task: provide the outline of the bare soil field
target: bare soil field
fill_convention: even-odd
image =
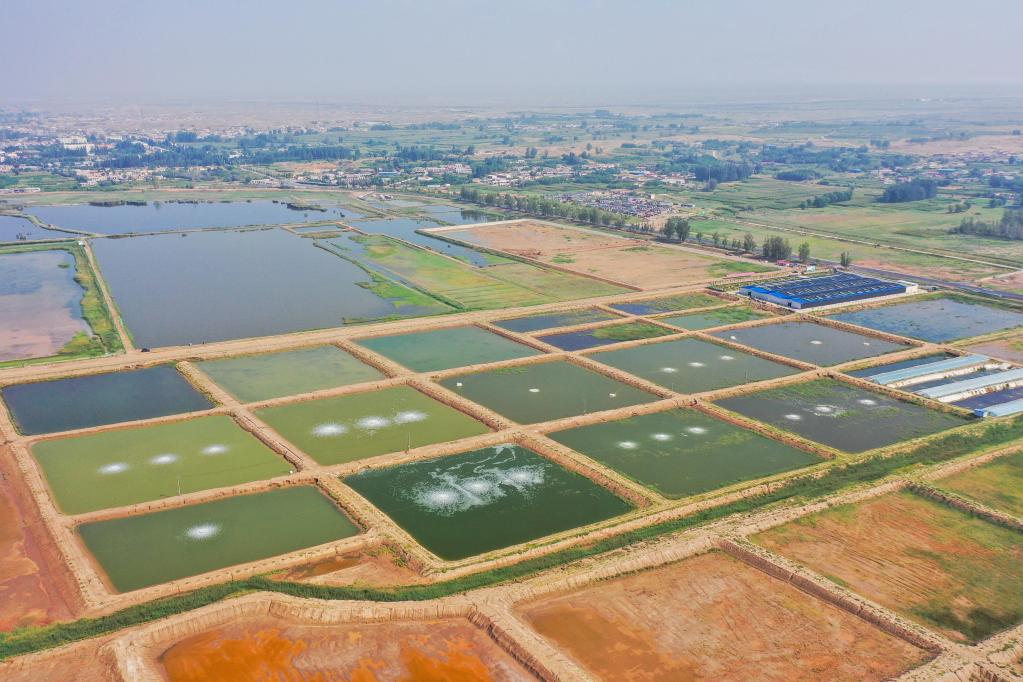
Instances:
[[[171,682],[193,682],[277,680],[353,681],[388,680],[414,680],[428,682],[453,682],[485,680],[528,680],[533,678],[517,662],[479,629],[462,619],[334,625],[294,625],[271,617],[241,621],[207,631],[180,641],[159,657]]]
[[[74,614],[72,605],[64,593],[68,588],[60,576],[55,574],[42,544],[48,536],[42,522],[31,507],[31,501],[20,498],[15,489],[7,450],[0,447],[0,631],[7,631],[18,627],[43,625],[57,620],[73,618]]]
[[[927,660],[926,653],[879,630],[852,615],[816,599],[725,554],[713,551],[664,568],[656,569],[522,605],[520,611],[532,626],[601,679],[638,681],[670,679],[849,680],[887,679]]]
[[[1023,363],[1023,332],[992,341],[984,342],[965,347],[969,352],[987,355],[1012,362]]]
[[[385,547],[341,555],[302,565],[274,574],[274,578],[285,581],[308,582],[330,585],[352,585],[378,587],[415,584],[425,582],[423,576],[408,566],[401,563],[398,556]]]
[[[1018,569],[1023,558],[1023,535],[910,493],[898,493],[877,498],[860,504],[840,506],[767,531],[753,538],[756,543],[805,565],[853,591],[959,641],[978,641],[1023,620],[1023,576]]]
[[[59,650],[0,662],[0,678],[6,682],[38,682],[54,680],[70,680],[86,682],[121,682],[122,678],[116,671],[112,656],[103,655],[100,649],[110,638],[99,638],[85,641],[65,647]]]
[[[444,232],[451,237],[487,248],[534,259],[583,274],[596,276],[643,288],[688,284],[707,280],[728,273],[718,271],[732,266],[731,262],[656,244],[646,240],[624,238],[533,221],[476,226],[469,229]]]

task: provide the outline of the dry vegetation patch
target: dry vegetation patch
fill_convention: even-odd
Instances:
[[[656,569],[526,604],[520,608],[528,622],[598,677],[610,680],[646,680],[745,679],[778,680],[807,679],[857,680],[890,678],[924,661],[929,655],[845,612],[812,597],[722,553],[714,551],[664,568]]]
[[[1023,574],[1019,569],[1023,556],[1023,535],[910,493],[899,493],[856,504],[837,507],[764,532],[753,539],[759,544],[806,565],[847,588],[930,627],[955,640],[975,642],[1023,621]]]

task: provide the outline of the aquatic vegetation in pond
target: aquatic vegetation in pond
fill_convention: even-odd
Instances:
[[[554,313],[548,313],[508,319],[493,322],[494,325],[513,332],[526,333],[551,328],[561,327],[617,319],[616,315],[594,308],[585,309]]]

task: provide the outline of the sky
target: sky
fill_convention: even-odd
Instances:
[[[578,104],[671,102],[708,94],[852,89],[903,92],[913,88],[972,87],[1023,94],[1023,42],[1018,35],[1023,19],[1023,2],[1012,0],[708,0],[506,0],[272,0],[3,0],[0,10],[0,106],[28,103],[219,101],[312,101],[390,104]]]

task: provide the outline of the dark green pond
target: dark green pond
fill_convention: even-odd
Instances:
[[[967,423],[966,418],[920,406],[829,379],[823,379],[730,398],[717,401],[722,407],[846,452],[857,453],[949,429]]]
[[[632,509],[628,503],[586,478],[517,445],[501,445],[494,447],[441,458],[362,472],[346,478],[345,482],[391,518],[426,548],[443,559],[456,560],[524,542],[617,516]]]
[[[198,391],[172,366],[166,365],[137,370],[100,374],[9,386],[0,389],[0,394],[9,408],[20,431],[29,435],[57,432],[203,410],[213,407],[211,401]]]
[[[764,351],[818,365],[827,366],[902,350],[910,346],[809,322],[784,322],[716,332],[712,336],[732,341]]]
[[[759,478],[815,464],[822,461],[814,455],[694,410],[679,409],[550,433],[549,437],[655,490],[664,496],[675,499],[705,492],[736,483]]]
[[[593,412],[618,408],[653,401],[658,397],[566,361],[550,362],[485,371],[448,378],[440,382],[445,387],[471,400],[487,407],[519,423],[535,423]]]
[[[481,328],[470,326],[396,335],[357,339],[357,343],[417,372],[425,372],[533,356],[542,352]]]
[[[314,487],[298,486],[233,497],[150,513],[85,524],[77,528],[86,546],[95,557],[117,590],[125,592],[230,566],[271,557],[357,535],[358,529],[334,504]]]
[[[599,352],[589,356],[594,360],[620,369],[675,391],[683,393],[698,393],[797,373],[795,368],[703,340],[691,338],[677,340],[650,344],[614,351]]]

